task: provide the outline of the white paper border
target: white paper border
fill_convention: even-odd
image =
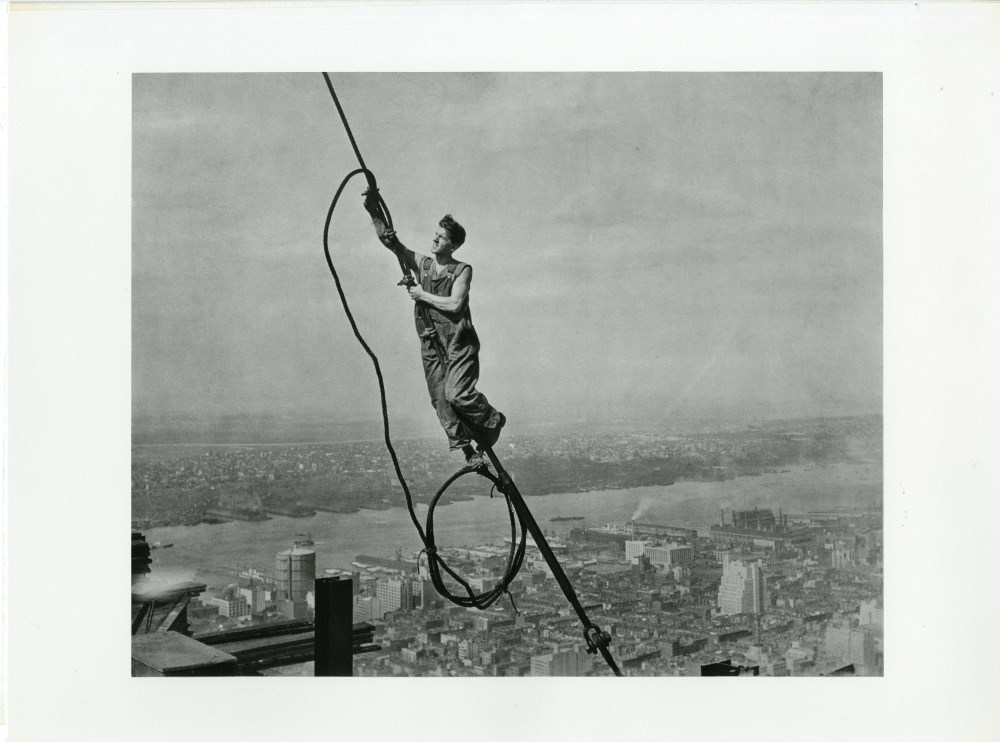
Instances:
[[[10,721],[14,739],[286,739],[316,735],[353,739],[613,739],[637,733],[680,739],[736,735],[748,739],[990,739],[999,731],[990,707],[998,695],[988,630],[1000,601],[979,549],[996,537],[997,359],[996,263],[991,253],[997,246],[1000,13],[995,5],[903,4],[886,5],[357,5],[321,8],[58,10],[20,6],[10,10],[10,286],[9,371]],[[146,681],[129,678],[125,602],[124,531],[129,522],[130,420],[130,75],[150,71],[315,71],[324,70],[881,70],[884,74],[885,145],[886,678],[878,679],[770,679],[738,684],[716,679],[392,680],[275,679]]]

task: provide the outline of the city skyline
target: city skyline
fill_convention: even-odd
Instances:
[[[752,669],[754,675],[882,675],[883,630],[881,516],[871,510],[845,509],[798,515],[790,528],[781,524],[769,508],[735,515],[763,517],[770,523],[762,529],[719,526],[704,535],[665,523],[574,525],[560,545],[561,558],[603,619],[616,627],[615,653],[629,675],[706,675],[705,666],[719,660]],[[198,595],[181,624],[192,627],[195,639],[218,646],[228,630],[256,631],[263,640],[268,624],[313,616],[313,579],[323,574],[352,579],[355,632],[367,632],[373,644],[355,657],[355,674],[404,676],[603,675],[609,671],[599,662],[576,663],[571,657],[586,659],[573,619],[559,609],[564,600],[532,545],[525,566],[510,585],[510,598],[483,613],[450,607],[433,590],[419,552],[398,549],[394,556],[356,555],[348,566],[319,568],[319,563],[332,564],[328,543],[308,538],[295,540],[295,549],[278,552],[274,571],[246,566],[224,569],[221,564],[200,571],[196,583],[177,584],[170,596]],[[444,548],[448,559],[460,563],[475,591],[491,585],[506,548],[498,543],[476,543],[470,546]],[[298,649],[294,657],[281,653],[279,640],[271,656],[232,643],[239,665],[281,675],[312,675],[311,651]],[[308,563],[308,569],[295,571],[305,595],[294,615],[281,590],[290,553]],[[154,563],[151,575],[134,578],[134,601],[147,602],[169,589]],[[833,540],[842,554],[831,562],[825,543]],[[771,547],[759,542],[769,536],[777,539]]]
[[[461,482],[439,510],[434,548],[480,596],[489,594],[504,573],[505,594],[479,612],[445,602],[445,595],[465,596],[458,584],[431,569],[428,544],[417,536],[394,481],[386,475],[381,441],[133,447],[133,541],[151,544],[152,572],[133,584],[134,623],[147,616],[146,632],[157,629],[157,615],[176,617],[176,628],[189,628],[196,644],[223,650],[225,661],[241,671],[313,676],[313,649],[300,636],[321,620],[313,581],[321,574],[353,579],[339,611],[353,614],[355,636],[369,642],[355,653],[353,675],[430,676],[604,675],[616,660],[624,675],[687,676],[721,672],[769,675],[882,675],[882,534],[881,417],[874,416],[733,427],[684,434],[605,432],[508,436],[503,456],[526,492],[541,535],[525,538],[525,559],[510,567],[515,542],[503,506],[478,482]],[[397,452],[420,514],[430,524],[430,495],[453,468],[434,441],[407,440]],[[593,619],[614,634],[608,665],[589,657],[550,560],[536,546],[546,541]],[[143,650],[147,639],[138,637],[139,673],[162,672]]]
[[[874,73],[332,74],[368,166],[375,171],[404,243],[426,253],[436,220],[450,210],[470,231],[459,257],[476,268],[471,305],[483,343],[483,390],[525,425],[547,420],[753,415],[767,417],[874,412],[881,408],[881,77]],[[372,419],[378,410],[372,375],[347,326],[322,260],[321,227],[333,188],[356,163],[320,75],[136,75],[133,79],[133,415],[329,414],[340,419]],[[392,410],[429,432],[408,298],[395,286],[394,261],[376,242],[361,208],[359,184],[346,191],[332,228],[333,252],[360,325],[383,362]]]

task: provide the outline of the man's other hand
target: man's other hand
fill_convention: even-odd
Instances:
[[[410,298],[416,301],[422,298],[423,293],[423,289],[418,285],[414,285],[407,288]]]
[[[379,204],[378,189],[367,189],[363,192],[364,202],[364,207],[369,213],[374,215],[378,211]]]

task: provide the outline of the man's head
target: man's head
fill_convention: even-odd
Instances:
[[[433,250],[434,254],[446,253],[450,254],[456,250],[464,243],[466,236],[465,230],[458,222],[454,220],[450,214],[446,214],[439,222],[439,228],[436,233],[433,245]]]

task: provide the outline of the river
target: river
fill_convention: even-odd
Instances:
[[[793,468],[789,471],[718,482],[679,482],[671,485],[526,497],[526,502],[545,533],[563,535],[574,527],[626,521],[634,517],[653,522],[696,528],[702,533],[719,520],[719,508],[725,508],[729,519],[731,509],[767,508],[792,513],[839,508],[882,507],[882,474],[880,464],[848,464]],[[422,546],[400,495],[401,507],[348,514],[321,512],[310,518],[273,517],[269,521],[155,528],[144,531],[148,542],[173,543],[173,547],[153,550],[152,576],[166,580],[195,579],[196,569],[213,570],[213,574],[201,574],[196,578],[215,589],[235,580],[221,572],[238,566],[254,565],[268,575],[273,571],[277,552],[290,548],[300,533],[311,533],[317,555],[317,574],[330,567],[346,568],[360,554],[392,556],[398,547],[407,555],[416,553]],[[485,495],[435,509],[435,538],[440,547],[500,543],[510,532],[503,496],[489,497]],[[583,516],[585,520],[550,522],[555,516]],[[417,507],[422,525],[426,516],[426,506]]]

